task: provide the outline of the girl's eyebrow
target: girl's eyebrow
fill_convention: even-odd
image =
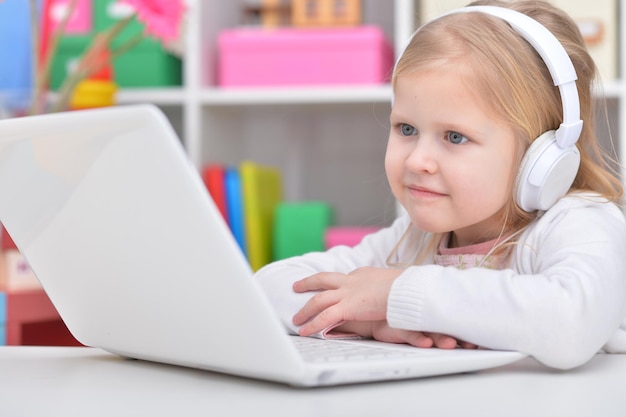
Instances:
[[[408,115],[405,114],[399,111],[395,111],[392,109],[390,113],[390,118],[394,118],[407,120],[412,118],[412,116]]]

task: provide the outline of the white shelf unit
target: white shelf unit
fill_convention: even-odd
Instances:
[[[291,201],[322,200],[331,204],[335,211],[335,222],[342,225],[376,225],[388,223],[396,214],[395,204],[387,185],[384,170],[384,154],[388,132],[388,117],[391,93],[389,85],[372,86],[261,88],[223,89],[215,86],[215,71],[217,55],[217,36],[220,30],[240,24],[244,0],[218,1],[188,0],[190,11],[187,25],[184,82],[181,88],[145,90],[122,90],[118,97],[119,103],[152,102],[163,108],[181,137],[194,164],[199,168],[208,163],[215,162],[235,165],[247,159],[279,167],[284,175],[285,199]],[[363,21],[381,26],[397,51],[401,50],[416,26],[419,0],[363,0]],[[626,89],[622,80],[606,82],[597,95],[607,97],[611,133],[621,161],[626,161],[626,146],[618,146],[625,141],[621,137],[618,120],[626,120]],[[623,50],[625,34],[620,24],[619,48]],[[620,21],[626,21],[626,7],[620,7]],[[625,53],[620,53],[621,68],[626,68]],[[599,127],[602,137],[609,138],[606,128]]]

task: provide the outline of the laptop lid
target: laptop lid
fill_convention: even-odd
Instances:
[[[0,121],[0,219],[31,267],[71,332],[83,344],[102,348],[121,355],[266,378],[292,379],[301,365],[291,345],[284,342],[287,336],[260,289],[251,278],[251,270],[170,125],[158,108],[148,105],[106,108]]]

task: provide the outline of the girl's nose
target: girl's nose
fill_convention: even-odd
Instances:
[[[416,140],[405,161],[405,165],[407,169],[413,172],[423,172],[432,173],[436,172],[438,168],[436,148],[434,141],[426,137],[423,136]]]

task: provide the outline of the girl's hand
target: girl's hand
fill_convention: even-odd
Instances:
[[[428,348],[453,349],[458,347],[466,349],[477,349],[476,345],[471,343],[462,341],[450,336],[437,333],[422,332],[390,328],[385,320],[381,321],[369,322],[347,322],[337,327],[334,331],[357,334],[364,337],[372,338],[379,341],[391,343],[408,344],[420,348]]]
[[[351,333],[389,343],[404,343],[423,348],[435,347],[445,349],[452,349],[458,346],[469,349],[476,348],[476,345],[458,340],[453,337],[441,334],[389,328],[386,320],[387,300],[392,283],[403,270],[367,267],[358,269],[348,274],[328,272],[315,274],[294,283],[293,288],[295,292],[300,293],[311,291],[318,291],[293,318],[294,324],[300,326],[299,335],[307,336],[321,331],[336,323],[345,322],[333,330]]]
[[[391,286],[396,277],[403,272],[399,269],[377,268],[366,267],[358,269],[348,274],[330,272],[326,273],[319,273],[303,279],[294,283],[293,288],[295,292],[300,293],[311,291],[318,291],[293,318],[294,325],[301,326],[300,335],[307,336],[323,330],[331,325],[345,321],[380,321],[386,319],[387,301]]]

